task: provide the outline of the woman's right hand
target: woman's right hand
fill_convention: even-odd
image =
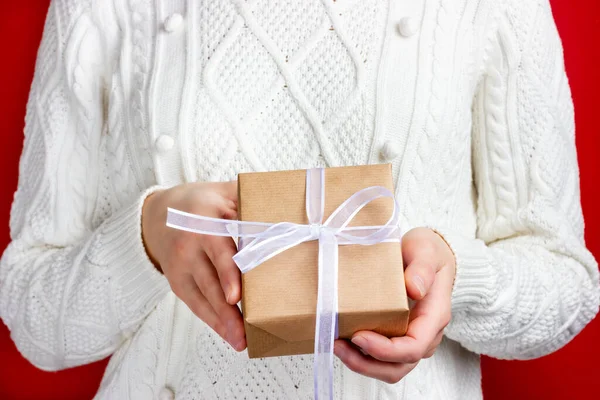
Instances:
[[[142,213],[142,237],[149,257],[167,278],[174,293],[201,319],[238,351],[246,349],[244,326],[240,310],[236,305],[241,296],[241,274],[232,259],[237,250],[232,238],[197,234],[166,227],[167,207],[209,217],[233,219],[237,218],[237,185],[234,181],[219,183],[190,183],[179,185],[169,189],[152,193],[145,200]]]

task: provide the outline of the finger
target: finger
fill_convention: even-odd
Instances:
[[[222,209],[220,214],[220,218],[224,219],[233,220],[237,220],[238,218],[237,210],[235,209],[235,205],[231,202],[232,204],[227,205]]]
[[[336,340],[334,347],[334,354],[351,370],[357,373],[383,381],[391,384],[396,383],[409,373],[417,364],[407,364],[383,362],[363,354],[349,343],[344,340]]]
[[[430,291],[436,276],[435,267],[431,261],[418,259],[414,261],[406,267],[404,274],[405,278],[405,283],[408,296],[414,300],[420,300],[424,298],[426,294]]]
[[[206,298],[201,293],[192,275],[187,275],[176,284],[172,286],[174,292],[188,307],[192,312],[218,334],[226,340],[226,330],[224,325]]]
[[[222,290],[225,295],[227,303],[233,305],[240,301],[241,297],[241,274],[234,261],[233,257],[237,251],[235,244],[232,238],[228,237],[210,236],[203,236],[203,248],[217,272]]]
[[[428,358],[432,357],[436,350],[439,346],[440,345],[443,338],[443,330],[442,330],[435,339],[426,353],[424,357],[424,358]]]
[[[235,305],[231,305],[227,303],[216,272],[213,266],[204,254],[205,260],[192,268],[194,278],[197,285],[203,295],[209,302],[215,312],[221,321],[225,326],[226,333],[225,338],[236,350],[242,351],[246,346],[244,327],[242,317],[239,308]]]
[[[382,361],[408,363],[414,363],[425,357],[440,332],[447,324],[449,320],[449,293],[451,285],[448,281],[448,273],[441,270],[433,284],[430,293],[418,302],[412,313],[414,317],[409,324],[407,334],[403,337],[396,337],[391,339],[371,331],[360,331],[355,333],[352,338],[352,342],[371,356]]]
[[[417,339],[409,336],[402,337],[388,338],[372,331],[358,331],[352,338],[352,343],[359,347],[366,353],[377,360],[394,363],[416,363],[424,357],[435,337],[435,334],[430,334],[428,330],[421,328]],[[425,322],[423,320],[415,319],[412,324]]]
[[[222,182],[218,183],[218,189],[220,194],[226,198],[232,201],[237,205],[238,199],[238,185],[236,180],[232,181]]]
[[[426,228],[415,228],[406,233],[402,239],[402,255],[405,267],[405,279],[408,295],[415,300],[421,300],[429,290],[435,278],[435,274],[438,270],[439,258],[437,246],[437,238],[433,232]]]
[[[408,265],[414,261],[419,259],[424,260],[433,260],[438,252],[436,242],[437,244],[437,238],[435,233],[429,229],[420,227],[412,229],[402,236],[402,253],[404,264]]]
[[[218,199],[215,199],[216,203],[216,213],[215,217],[226,219],[236,220],[238,218],[237,209],[237,202],[228,198],[223,194],[218,194]]]
[[[360,331],[355,333],[352,338],[352,343],[358,346],[371,356],[379,360],[389,362],[413,363],[417,362],[424,357],[434,339],[439,331],[439,324],[435,309],[421,310],[409,324],[408,330],[405,336],[401,337],[388,338],[375,332],[369,331]],[[418,304],[417,307],[424,308],[424,304]],[[418,303],[424,302],[429,299],[427,297]]]
[[[234,220],[238,218],[237,209],[237,200],[234,200],[227,197],[227,195],[222,195],[221,200],[219,211],[219,217],[221,218]]]

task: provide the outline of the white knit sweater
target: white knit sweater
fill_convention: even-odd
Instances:
[[[572,104],[564,67],[561,44],[547,0],[279,0],[130,0],[126,1],[54,0],[50,6],[28,105],[20,178],[11,213],[11,243],[2,257],[0,271],[0,313],[21,353],[40,369],[55,370],[80,365],[114,354],[97,395],[100,399],[151,399],[159,397],[183,399],[308,398],[312,396],[312,357],[302,356],[248,360],[246,353],[236,353],[189,311],[146,257],[140,234],[141,203],[149,191],[190,181],[233,180],[238,172],[392,162],[404,229],[425,225],[440,230],[456,254],[457,272],[452,301],[453,317],[438,352],[394,386],[363,377],[336,363],[336,393],[342,399],[480,399],[479,354],[521,360],[547,354],[566,344],[596,315],[599,303],[598,264],[584,246]]]

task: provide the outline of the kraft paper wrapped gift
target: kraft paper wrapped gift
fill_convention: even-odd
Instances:
[[[290,248],[242,275],[242,310],[244,317],[249,358],[313,353],[314,347],[318,276],[318,241],[309,241]],[[405,287],[400,242],[384,242],[372,245],[339,245],[338,282],[338,329],[340,338],[349,338],[358,330],[371,330],[390,337],[404,335],[407,329],[409,310]],[[276,172],[244,173],[238,175],[239,204],[238,215],[240,220],[272,223],[285,222],[308,224],[306,205],[306,170]],[[325,169],[324,220],[341,204],[356,192],[369,186],[382,186],[393,192],[391,164],[330,168]],[[384,225],[392,214],[394,203],[391,198],[378,198],[365,206],[353,219],[349,226],[371,226]]]

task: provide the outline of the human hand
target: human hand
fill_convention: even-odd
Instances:
[[[407,292],[412,299],[417,301],[415,306],[411,311],[410,321],[406,335],[402,337],[388,338],[371,331],[360,331],[353,334],[352,343],[345,340],[336,340],[334,352],[348,368],[358,373],[390,383],[397,383],[414,368],[421,359],[431,357],[442,340],[444,329],[451,319],[451,297],[456,267],[453,253],[445,241],[431,229],[423,228],[415,228],[402,237],[402,252],[405,268],[405,277]]]
[[[225,182],[223,183],[193,183],[183,184],[166,190],[154,192],[145,199],[142,212],[142,235],[148,256],[167,279],[173,291],[189,308],[197,316],[228,342],[239,352],[246,348],[244,326],[240,311],[236,304],[241,298],[241,282],[240,273],[232,258],[237,250],[232,238],[207,235],[201,235],[166,227],[167,207],[210,217],[232,219],[237,218],[237,182]]]

